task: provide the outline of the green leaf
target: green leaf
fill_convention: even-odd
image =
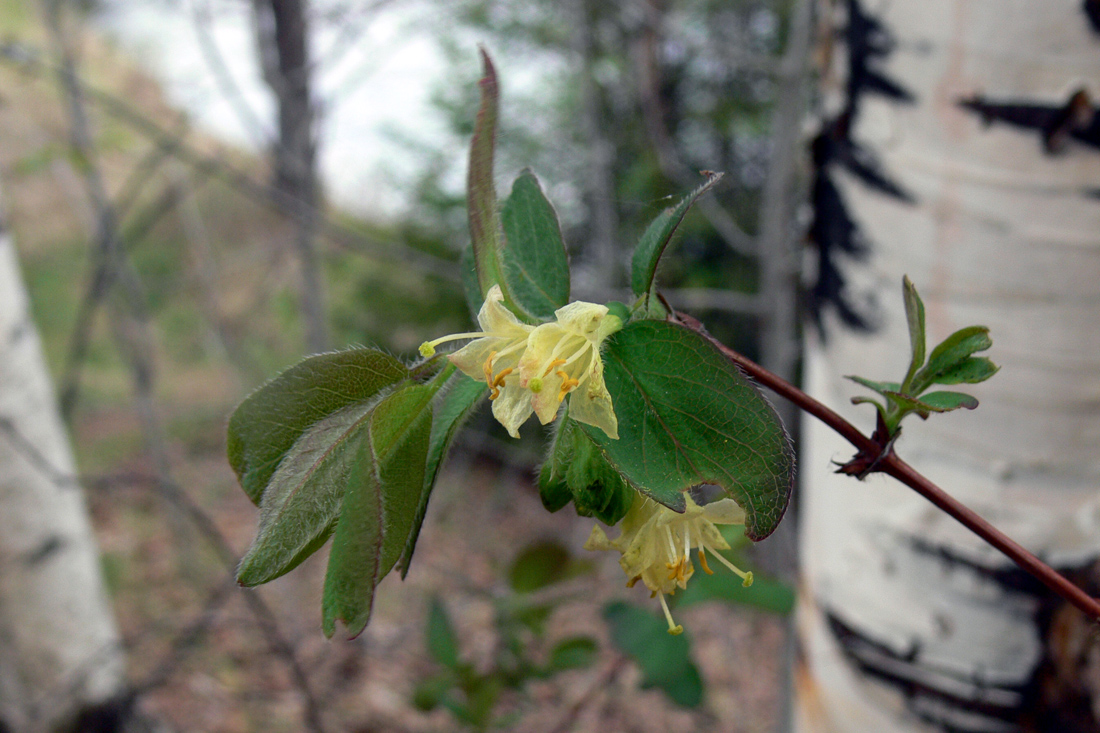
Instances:
[[[550,671],[557,671],[586,668],[593,664],[597,656],[598,648],[595,640],[590,637],[579,636],[567,638],[555,645],[551,651],[547,666]]]
[[[954,366],[933,375],[931,381],[936,384],[947,385],[966,383],[971,384],[979,383],[987,380],[999,371],[999,367],[986,357],[968,357]]]
[[[554,541],[546,541],[534,544],[523,550],[513,563],[509,573],[509,581],[513,590],[518,593],[529,593],[552,584],[559,582],[567,577],[571,559],[571,555],[563,545]]]
[[[658,616],[623,602],[614,602],[604,608],[603,615],[609,626],[612,643],[637,663],[642,673],[641,687],[656,687],[665,692],[676,704],[686,707],[697,707],[703,700],[703,684],[697,668],[690,658],[690,643],[688,634],[670,635],[665,624]]]
[[[369,402],[348,407],[317,422],[306,431],[287,454],[272,477],[261,503],[259,528],[256,538],[238,568],[237,582],[249,587],[266,583],[290,571],[323,545],[334,530],[349,482],[363,479],[357,478],[361,454],[369,455],[365,425],[375,405]]]
[[[515,181],[510,195],[503,207],[501,217],[506,243],[503,252],[503,272],[515,303],[527,313],[538,319],[552,320],[555,310],[569,303],[570,285],[569,263],[556,212],[544,194],[537,178],[530,170],[524,170]]]
[[[432,423],[431,400],[437,391],[430,386],[412,385],[398,390],[378,404],[370,414],[366,440],[362,440],[348,483],[334,536],[326,577],[322,604],[324,633],[331,638],[337,619],[344,623],[351,638],[361,633],[369,620],[375,587],[392,568],[402,553],[414,523],[424,482]]]
[[[853,375],[847,375],[846,378],[881,394],[888,392],[898,392],[900,389],[900,384],[891,382],[880,382]]]
[[[255,504],[260,504],[264,491],[284,456],[309,428],[342,409],[365,402],[383,390],[409,377],[409,370],[397,360],[381,352],[368,349],[353,350],[312,356],[286,370],[255,391],[241,403],[230,419],[228,429],[228,458],[245,492]]]
[[[410,534],[398,564],[402,579],[407,575],[411,560],[426,513],[429,499],[443,461],[458,430],[476,409],[488,391],[484,383],[473,380],[461,373],[455,373],[450,379],[435,408],[425,472],[425,481],[420,493],[418,508]]]
[[[768,536],[778,524],[788,504],[793,482],[793,455],[790,442],[775,412],[755,387],[704,336],[673,323],[645,320],[632,322],[608,339],[604,353],[605,379],[619,423],[619,440],[611,440],[601,429],[579,425],[627,481],[642,492],[674,510],[684,511],[683,490],[702,483],[717,484],[746,511],[746,534],[756,542]]]
[[[979,404],[978,400],[970,395],[952,391],[937,391],[923,394],[919,398],[920,403],[935,412],[944,412],[959,409],[967,409],[972,410],[977,408]]]
[[[645,296],[647,308],[654,286],[655,275],[660,259],[687,212],[697,199],[720,181],[724,174],[710,174],[705,182],[686,197],[676,206],[664,210],[647,228],[635,249],[632,260],[632,272],[631,283],[634,294],[639,297]]]
[[[943,391],[927,393],[917,398],[904,394],[892,392],[884,393],[888,398],[906,411],[916,412],[923,418],[927,418],[932,412],[941,413],[961,408],[974,409],[978,406],[978,401],[970,395],[954,392]]]
[[[494,181],[494,162],[495,140],[499,108],[499,87],[494,65],[485,50],[480,49],[483,66],[483,75],[479,82],[481,97],[471,144],[467,183],[467,204],[472,246],[481,295],[483,299],[494,284],[502,285],[506,302],[510,301],[501,263],[504,242]]]
[[[427,627],[427,648],[432,657],[441,665],[452,670],[457,669],[459,665],[459,649],[458,640],[443,603],[438,597],[434,597],[430,603]]]
[[[913,391],[918,393],[932,384],[937,383],[949,384],[964,381],[948,382],[941,381],[941,377],[952,373],[975,352],[986,350],[992,346],[988,328],[983,326],[971,326],[956,331],[934,348],[926,366],[915,377]],[[987,369],[974,366],[976,376]],[[992,367],[992,362],[985,360]],[[993,373],[997,370],[994,366]],[[989,373],[985,378],[993,374]]]
[[[910,392],[910,386],[917,371],[924,364],[926,351],[925,314],[923,303],[915,287],[907,276],[903,276],[903,282],[904,302],[911,344],[911,362],[900,391],[905,392]]]

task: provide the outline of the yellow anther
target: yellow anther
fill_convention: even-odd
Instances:
[[[638,575],[632,578],[627,582],[626,587],[629,588],[633,588],[636,583],[640,580],[642,576]]]
[[[558,358],[560,359],[554,359],[546,368],[542,376],[544,377],[550,374],[551,371],[555,369],[557,366],[565,364],[567,360]]]
[[[560,370],[555,373],[561,377],[563,381],[559,393],[558,400],[559,404],[569,392],[580,384],[579,379],[572,379],[563,371]]]
[[[704,551],[700,548],[698,551],[698,555],[701,566],[705,572],[709,575],[713,575],[714,573],[709,567],[706,561]]]
[[[515,370],[512,368],[507,368],[498,373],[492,382],[492,387],[499,387],[504,385],[505,377],[512,373]]]
[[[419,346],[419,352],[423,358],[428,358],[432,357],[435,353],[435,347],[429,342],[425,342]]]
[[[492,351],[486,360],[483,367],[486,383],[491,387],[493,386],[492,369],[492,363],[497,354],[497,351]]]

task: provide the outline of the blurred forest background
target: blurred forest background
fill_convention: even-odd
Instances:
[[[442,731],[496,721],[513,730],[771,731],[782,725],[792,590],[766,578],[752,597],[721,589],[682,600],[677,612],[690,637],[689,657],[622,636],[634,602],[612,557],[588,557],[580,549],[593,521],[543,511],[531,478],[543,450],[533,424],[517,444],[483,414],[474,420],[441,479],[408,580],[384,583],[368,630],[354,642],[326,642],[318,630],[324,554],[269,587],[243,592],[232,581],[235,562],[252,538],[257,516],[225,462],[226,416],[248,392],[307,353],[367,343],[407,356],[427,337],[465,330],[469,318],[458,281],[458,256],[468,240],[464,196],[466,149],[476,111],[479,43],[494,54],[503,90],[497,171],[500,192],[524,166],[535,170],[558,208],[574,267],[574,299],[625,299],[625,264],[631,247],[653,216],[702,182],[701,170],[725,171],[726,179],[690,216],[661,277],[669,302],[704,321],[717,337],[792,380],[799,360],[798,302],[836,309],[850,325],[867,326],[869,316],[846,294],[837,259],[856,253],[851,220],[814,218],[807,200],[832,191],[814,169],[854,158],[843,119],[815,142],[825,96],[845,92],[829,80],[827,60],[860,6],[792,0],[493,1],[221,0],[0,0],[0,188],[5,221],[15,245],[90,512],[129,680],[120,708],[139,713],[153,731]],[[793,564],[789,529],[747,560],[761,576],[788,577]],[[56,483],[76,479],[36,455],[5,420],[3,437]],[[34,690],[31,720],[47,720],[68,689]],[[659,678],[669,658],[698,670],[686,691]],[[803,259],[817,275],[802,282]]]

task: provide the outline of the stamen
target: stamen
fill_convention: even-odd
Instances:
[[[690,562],[690,524],[685,522],[684,531],[684,538],[685,542],[684,547],[684,562]]]
[[[492,385],[494,387],[499,387],[504,385],[505,376],[506,377],[514,371],[514,368],[507,368],[498,373],[493,380]]]
[[[483,368],[486,384],[491,387],[493,386],[492,369],[492,363],[497,354],[497,351],[491,351],[484,364]]]
[[[572,379],[563,371],[560,370],[555,373],[563,378],[561,379],[563,380],[558,397],[559,404],[570,391],[579,385],[580,381],[576,379]]]
[[[741,570],[711,547],[705,547],[722,563],[727,566],[730,570],[743,579],[742,587],[748,587],[752,585],[753,581],[753,575],[751,571],[747,572]]]
[[[542,376],[544,377],[550,374],[550,373],[555,367],[566,363],[566,359],[553,359],[546,368]]]
[[[705,572],[709,575],[713,575],[714,573],[709,567],[706,561],[704,551],[701,547],[698,551],[698,556],[701,566]]]
[[[659,596],[662,609],[669,627],[667,632],[671,635],[679,635],[683,633],[683,626],[675,624],[663,593],[658,595]]]

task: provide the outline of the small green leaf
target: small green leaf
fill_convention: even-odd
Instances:
[[[411,560],[426,513],[429,499],[443,461],[457,432],[467,419],[476,409],[488,391],[484,383],[473,380],[461,373],[455,373],[449,380],[437,404],[433,421],[425,472],[425,479],[413,525],[398,565],[402,579],[407,575]]]
[[[535,318],[545,320],[553,319],[555,310],[569,303],[570,285],[569,263],[556,212],[544,194],[537,178],[530,170],[524,170],[515,181],[510,195],[503,207],[501,217],[506,243],[503,252],[503,272],[516,305]]]
[[[932,412],[941,413],[961,408],[974,409],[978,406],[978,401],[971,396],[961,393],[944,391],[928,393],[916,398],[904,394],[891,392],[884,393],[890,400],[907,412],[915,412],[923,418],[927,418]]]
[[[612,642],[637,663],[642,673],[641,687],[656,687],[665,692],[674,703],[685,707],[697,707],[703,700],[703,684],[697,668],[691,660],[689,635],[685,633],[675,636],[668,634],[666,625],[659,616],[623,602],[613,602],[604,608],[603,615],[609,626]]]
[[[528,547],[516,558],[509,572],[509,581],[513,590],[518,593],[529,593],[552,584],[559,582],[567,577],[571,556],[567,549],[558,542],[548,541],[537,543]]]
[[[284,456],[309,428],[340,410],[369,400],[383,390],[409,377],[409,370],[397,360],[381,352],[369,349],[356,349],[312,356],[287,369],[255,391],[239,405],[228,422],[228,458],[245,492],[254,503],[259,505],[264,491]]]
[[[436,390],[429,386],[411,385],[399,390],[383,400],[371,411],[367,433],[369,440],[363,441],[349,478],[328,564],[322,603],[324,633],[331,638],[337,619],[344,623],[351,638],[361,633],[369,620],[375,587],[392,568],[402,553],[414,523],[424,482],[432,420],[430,405]]]
[[[999,367],[986,357],[968,357],[951,368],[939,372],[932,376],[932,383],[944,385],[960,384],[964,383],[971,384],[979,383],[987,380],[999,371]]]
[[[746,535],[759,542],[776,528],[787,506],[793,482],[794,460],[790,442],[772,407],[736,367],[699,333],[669,322],[636,320],[608,339],[604,352],[605,379],[619,423],[619,440],[613,440],[596,427],[579,425],[618,471],[633,487],[676,511],[684,511],[683,491],[702,483],[717,484],[746,511]]]
[[[593,664],[597,656],[598,648],[595,640],[590,637],[579,636],[567,638],[555,645],[551,652],[547,667],[551,671],[557,671],[586,668]]]
[[[458,639],[442,601],[435,596],[430,603],[427,627],[427,648],[432,657],[441,665],[453,671],[459,667],[459,650]]]
[[[687,212],[699,197],[708,191],[722,179],[723,173],[711,173],[706,181],[680,202],[677,206],[666,209],[649,225],[635,249],[632,260],[632,290],[637,297],[645,297],[647,302],[646,307],[654,289],[654,279],[659,262],[668,245]]]
[[[979,404],[978,400],[972,396],[964,393],[949,391],[938,391],[922,394],[919,399],[921,403],[936,412],[944,412],[959,409],[967,409],[972,410],[977,408]]]
[[[992,341],[988,334],[989,328],[982,326],[971,326],[956,331],[933,349],[926,366],[918,373],[913,381],[914,391],[918,393],[932,384],[937,383],[949,384],[961,382],[942,382],[940,377],[952,373],[975,352],[986,350],[992,346]],[[983,371],[983,368],[973,367],[975,376]],[[985,361],[991,366],[992,362]]]
[[[914,285],[907,276],[903,276],[904,303],[911,344],[911,362],[900,391],[909,392],[914,376],[924,363],[926,351],[926,334],[924,305]]]
[[[900,384],[891,382],[880,382],[853,375],[847,375],[846,378],[881,394],[888,392],[898,392],[900,389]]]

